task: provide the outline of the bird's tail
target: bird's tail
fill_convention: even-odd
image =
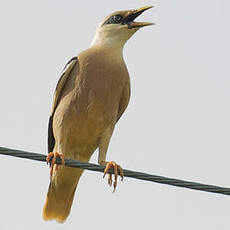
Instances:
[[[60,167],[52,179],[50,183],[48,192],[46,198],[45,204],[43,208],[43,216],[44,220],[50,220],[54,219],[58,222],[61,223],[65,221],[68,216],[70,212],[76,188],[81,175],[83,171],[83,170],[79,169],[67,168],[66,167],[62,168]]]

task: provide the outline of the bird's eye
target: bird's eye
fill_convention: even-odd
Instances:
[[[113,17],[113,21],[116,23],[120,23],[122,19],[122,16],[118,14],[119,15],[114,15]]]
[[[122,22],[122,16],[119,14],[115,15],[114,15],[108,19],[108,21],[104,24],[118,24]]]

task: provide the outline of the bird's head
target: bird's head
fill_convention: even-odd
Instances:
[[[108,16],[100,23],[98,27],[92,43],[92,45],[100,45],[114,47],[123,47],[125,43],[136,31],[145,26],[153,25],[153,23],[145,22],[135,22],[134,20],[145,11],[153,7],[151,6],[147,6],[135,10],[119,11],[117,11]]]

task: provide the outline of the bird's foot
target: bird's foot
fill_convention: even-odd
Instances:
[[[46,158],[47,164],[49,163],[50,165],[50,176],[52,177],[55,171],[56,172],[58,169],[59,164],[56,164],[56,159],[59,157],[61,160],[61,165],[63,165],[64,167],[65,163],[64,158],[64,154],[55,152],[52,152],[48,153],[48,154]]]
[[[113,187],[114,187],[113,191],[114,193],[117,185],[117,179],[119,174],[121,178],[121,182],[122,181],[124,177],[124,173],[122,168],[116,163],[112,161],[111,162],[107,162],[105,163],[106,167],[105,167],[103,179],[107,173],[108,175],[109,173],[108,178],[108,183],[111,187],[113,181],[112,178],[112,174],[107,172],[110,170],[108,169],[113,168],[114,170],[114,180]]]

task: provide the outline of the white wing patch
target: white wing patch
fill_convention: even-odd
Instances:
[[[70,59],[64,67],[62,71],[61,75],[63,75],[71,64],[76,60],[77,60],[77,57],[72,57],[74,58]]]

